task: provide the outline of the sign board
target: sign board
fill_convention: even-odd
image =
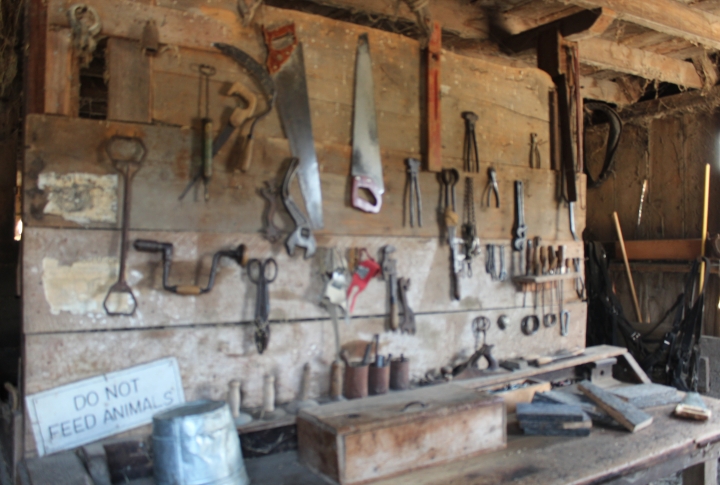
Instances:
[[[106,374],[26,396],[26,402],[39,456],[80,446],[152,422],[152,416],[162,410],[185,402],[183,389],[176,358],[172,357]]]

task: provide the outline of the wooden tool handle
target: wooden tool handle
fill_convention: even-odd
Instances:
[[[240,168],[242,172],[246,172],[249,168],[251,164],[254,146],[254,138],[252,135],[248,135],[244,140],[241,153]]]
[[[399,327],[399,317],[398,306],[396,301],[390,301],[390,326],[393,331],[397,330]]]
[[[183,285],[175,287],[175,292],[180,295],[197,295],[201,294],[201,289],[199,286],[187,285]]]
[[[627,256],[625,245],[617,212],[613,212],[613,217],[620,244],[622,254],[629,284],[633,300],[633,302],[638,322],[643,322],[635,289],[635,287]]]

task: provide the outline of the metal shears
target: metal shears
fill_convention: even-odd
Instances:
[[[256,327],[255,336],[255,343],[259,353],[262,354],[267,347],[270,339],[269,315],[270,305],[268,285],[277,279],[278,267],[276,262],[272,257],[263,261],[256,259],[251,259],[247,264],[248,279],[257,286],[255,316],[254,323]]]

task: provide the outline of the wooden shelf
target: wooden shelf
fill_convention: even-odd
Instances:
[[[584,279],[584,274],[577,272],[568,272],[570,273],[555,274],[549,275],[531,276],[517,276],[512,278],[513,282],[524,284],[528,284],[532,283],[539,284],[557,281],[564,280],[574,279],[579,277]]]

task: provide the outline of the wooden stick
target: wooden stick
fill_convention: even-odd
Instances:
[[[637,297],[633,280],[625,247],[622,231],[618,217],[617,212],[613,212],[613,215],[615,226],[618,236],[627,276],[631,291],[634,306],[638,322],[643,322],[641,313]]]
[[[701,256],[705,256],[708,220],[709,195],[710,173],[710,164],[708,163],[705,168],[704,190],[703,209],[702,229],[701,238],[702,243],[701,248]],[[702,291],[704,284],[704,280],[705,264],[703,259],[700,268],[700,278],[699,291]]]

